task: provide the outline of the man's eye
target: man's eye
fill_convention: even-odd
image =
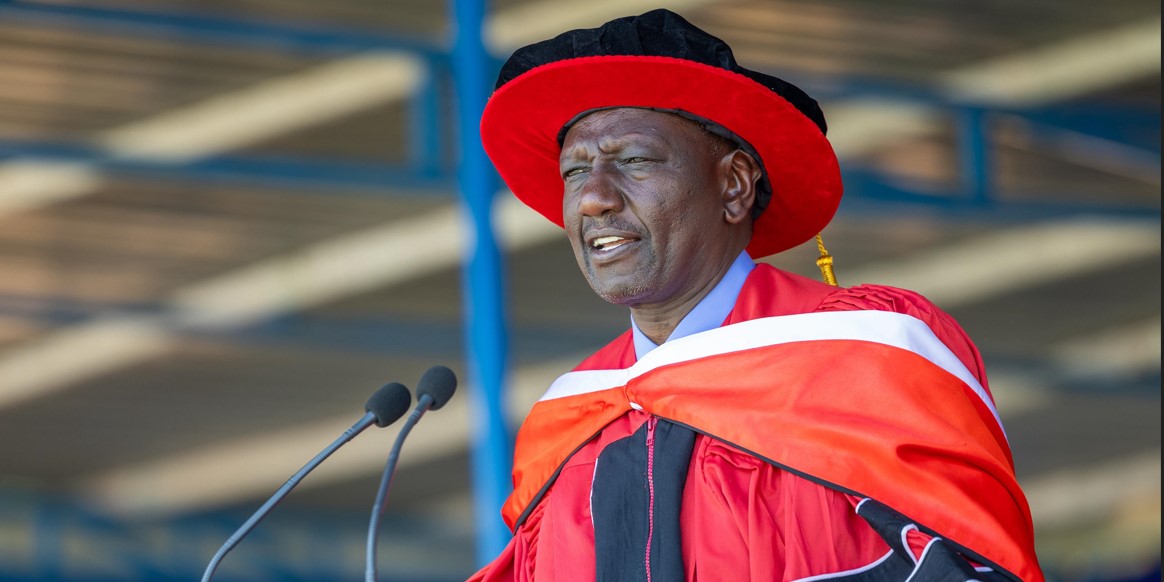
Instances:
[[[648,159],[644,157],[631,157],[623,160],[623,164],[629,164],[640,163],[648,161]]]
[[[564,179],[568,179],[572,177],[576,176],[584,172],[587,169],[583,167],[579,167],[575,168],[567,169],[562,175]]]

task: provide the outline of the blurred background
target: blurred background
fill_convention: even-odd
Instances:
[[[1042,565],[1052,581],[1160,580],[1160,6],[1153,0],[681,0],[519,0],[436,2],[425,0],[0,0],[0,579],[27,581],[194,580],[223,541],[291,474],[363,414],[363,401],[381,384],[397,380],[413,387],[429,365],[448,364],[463,380],[457,399],[422,420],[403,449],[379,543],[383,580],[461,581],[499,544],[498,501],[509,455],[507,437],[551,380],[628,326],[628,314],[592,296],[561,233],[521,205],[484,169],[458,170],[462,157],[479,160],[473,120],[501,62],[514,47],[664,5],[731,43],[741,64],[788,79],[821,101],[845,173],[846,199],[824,235],[842,284],[873,282],[919,290],[960,320],[982,351],[1032,509]],[[222,563],[219,580],[335,580],[361,577],[369,511],[396,426],[363,434],[314,472]],[[811,243],[765,260],[817,278]],[[492,209],[497,251],[485,228]]]

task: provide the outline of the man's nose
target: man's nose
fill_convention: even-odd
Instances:
[[[579,212],[583,215],[596,217],[609,212],[619,212],[623,207],[624,201],[623,194],[610,170],[600,166],[595,166],[588,174],[585,182],[579,192]]]

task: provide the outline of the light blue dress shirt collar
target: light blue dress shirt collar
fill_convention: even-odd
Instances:
[[[681,321],[666,341],[672,340],[720,327],[733,308],[747,277],[755,266],[754,262],[745,251],[739,255],[719,282]],[[632,317],[631,322],[636,359],[640,359],[658,346],[640,330]]]

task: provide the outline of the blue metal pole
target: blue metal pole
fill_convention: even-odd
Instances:
[[[458,176],[463,199],[469,213],[474,236],[470,256],[464,271],[465,312],[467,323],[468,365],[473,392],[474,436],[472,447],[472,479],[477,540],[477,559],[479,564],[486,563],[503,550],[510,536],[498,513],[510,490],[512,444],[504,413],[502,388],[504,379],[507,342],[503,304],[501,257],[493,232],[492,213],[496,182],[495,175],[480,143],[478,127],[487,97],[489,61],[482,42],[482,28],[485,9],[484,0],[452,0],[456,35],[453,57],[453,71],[457,90],[459,138],[461,158]]]
[[[440,175],[443,138],[443,129],[440,119],[440,100],[437,85],[438,72],[435,59],[428,59],[424,76],[410,104],[408,152],[412,169],[420,176],[433,177]]]
[[[989,158],[985,112],[979,107],[970,106],[962,108],[959,113],[958,133],[961,175],[964,188],[974,203],[985,206],[991,202],[990,162]]]

